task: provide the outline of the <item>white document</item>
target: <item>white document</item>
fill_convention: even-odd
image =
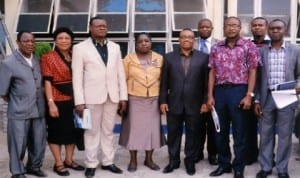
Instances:
[[[291,89],[287,90],[282,90],[272,91],[272,96],[277,107],[279,109],[283,108],[298,101],[298,96],[296,94],[296,90],[294,89]]]
[[[76,112],[74,112],[74,119],[75,127],[78,128],[87,129],[91,129],[92,127],[91,118],[91,114],[89,109],[84,109],[83,113],[83,117],[82,118],[78,116]]]
[[[211,114],[212,116],[216,131],[216,132],[220,132],[220,128],[219,119],[218,115],[214,107],[212,106]]]

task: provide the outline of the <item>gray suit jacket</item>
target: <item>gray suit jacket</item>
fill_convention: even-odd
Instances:
[[[8,105],[7,117],[10,119],[24,119],[33,118],[44,117],[44,97],[42,87],[42,80],[39,61],[35,58],[32,59],[32,67],[28,64],[20,53],[17,49],[0,64],[0,96],[6,96],[9,98]]]
[[[260,53],[262,64],[258,71],[258,79],[256,85],[256,91],[255,100],[259,100],[262,107],[265,105],[267,97],[268,89],[268,79],[269,75],[268,62],[268,55],[270,48],[269,46],[265,46],[261,48],[260,49]],[[297,86],[299,86],[300,82],[300,49],[297,45],[291,44],[286,43],[286,51],[285,55],[286,63],[286,75],[285,81],[288,82],[286,81],[296,80],[297,82]]]
[[[195,37],[195,42],[193,48],[197,50],[199,50],[199,37],[197,37],[196,39]],[[214,39],[216,38],[212,38],[211,41],[211,47],[219,41],[220,40]],[[209,51],[211,51],[210,48]]]

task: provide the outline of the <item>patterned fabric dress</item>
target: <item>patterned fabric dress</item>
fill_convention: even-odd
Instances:
[[[58,50],[54,50],[42,56],[41,61],[42,74],[44,79],[50,81],[52,85],[52,89],[53,99],[55,103],[58,108],[59,114],[59,118],[52,118],[47,110],[46,117],[47,121],[48,141],[49,143],[60,144],[75,144],[78,139],[79,135],[79,131],[74,127],[73,116],[74,103],[73,98],[71,62],[67,62],[59,52]]]

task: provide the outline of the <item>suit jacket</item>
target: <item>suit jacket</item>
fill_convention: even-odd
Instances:
[[[168,53],[164,57],[164,62],[161,80],[159,100],[160,104],[168,104],[169,108],[169,113],[177,114],[181,114],[185,110],[186,114],[196,115],[200,115],[200,106],[204,103],[205,97],[205,93],[207,86],[208,62],[208,55],[193,49],[190,65],[186,77],[185,75],[181,60],[181,55],[179,50]]]
[[[126,85],[124,69],[119,45],[109,40],[107,42],[108,58],[106,67],[91,38],[89,38],[78,44],[73,47],[72,67],[73,77],[72,75],[73,84],[75,105],[86,104],[101,104],[105,102],[109,96],[112,102],[117,103],[121,100],[127,100],[127,89]]]
[[[197,50],[199,50],[199,37],[195,39],[195,42],[193,48]],[[219,41],[220,40],[214,39],[216,38],[211,38],[211,47]],[[209,48],[209,53],[211,51]]]
[[[0,96],[8,96],[9,99],[8,104],[8,108],[7,115],[8,119],[26,119],[33,118],[44,117],[45,107],[43,91],[42,86],[42,79],[39,61],[33,57],[32,60],[32,67],[31,67],[17,49],[0,64]]]
[[[268,91],[268,78],[270,74],[269,74],[268,53],[269,55],[270,46],[268,45],[261,48],[260,49],[260,53],[262,65],[263,66],[259,67],[258,74],[258,78],[256,86],[256,91],[255,100],[261,101],[260,102],[261,106],[263,107],[266,102]],[[297,45],[285,43],[286,50],[285,57],[286,63],[285,70],[286,72],[285,77],[285,81],[297,80],[297,84],[299,87],[300,77],[300,49]]]

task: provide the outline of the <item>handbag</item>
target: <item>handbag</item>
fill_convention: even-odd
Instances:
[[[74,110],[74,120],[75,128],[86,129],[91,129],[92,127],[91,118],[91,114],[89,109],[84,109],[83,113],[83,117],[81,118]]]

